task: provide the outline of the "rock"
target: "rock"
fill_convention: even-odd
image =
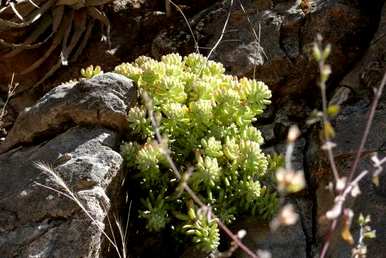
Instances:
[[[33,162],[40,161],[53,164],[60,154],[69,154],[73,157],[66,162],[54,168],[67,184],[69,188],[77,195],[84,206],[100,226],[105,229],[105,220],[111,209],[111,199],[120,190],[116,182],[122,175],[120,169],[122,162],[121,156],[113,150],[119,143],[118,134],[112,130],[100,127],[74,127],[43,144],[31,147],[25,147],[0,155],[0,249],[1,257],[40,257],[45,258],[80,257],[99,258],[101,253],[102,233],[98,228],[74,202],[51,190],[39,186],[35,182],[63,191],[53,180],[35,167]],[[108,188],[110,188],[109,193],[110,197],[106,197]]]
[[[265,143],[269,142],[275,139],[274,126],[274,124],[267,124],[269,125],[264,125],[259,127],[259,129],[261,132],[265,141]]]
[[[87,257],[91,258],[103,256],[111,257],[107,248],[107,241],[101,231],[109,232],[111,228],[105,226],[107,217],[117,213],[123,202],[122,182],[124,178],[122,167],[123,160],[118,152],[121,134],[127,128],[126,113],[136,99],[136,93],[132,81],[123,76],[111,72],[90,79],[61,85],[49,92],[35,105],[24,110],[17,120],[6,140],[1,146],[3,153],[0,157],[0,256],[5,258],[12,257]],[[93,222],[75,202],[48,188],[64,191],[54,178],[45,174],[34,165],[39,161],[49,164],[79,199],[84,207],[95,221]]]
[[[18,117],[13,127],[10,131],[5,141],[0,147],[0,153],[4,152],[17,145],[32,143],[35,139],[48,136],[56,133],[75,124],[84,124],[99,125],[122,132],[127,129],[127,124],[126,115],[129,108],[136,100],[136,93],[132,81],[121,75],[113,73],[102,74],[89,80],[82,80],[78,82],[71,82],[63,84],[55,88],[46,94],[38,104],[24,110]]]
[[[336,134],[335,141],[337,146],[334,150],[334,155],[340,175],[345,176],[349,175],[366,123],[373,92],[372,88],[378,86],[385,69],[385,63],[383,59],[386,53],[384,33],[386,24],[386,6],[384,6],[378,29],[367,51],[351,72],[346,75],[342,81],[331,102],[344,105],[334,124]],[[370,215],[372,219],[370,226],[377,231],[377,238],[368,241],[368,257],[380,258],[385,256],[386,248],[383,241],[386,237],[386,220],[384,216],[386,209],[386,178],[384,174],[380,177],[380,184],[378,188],[372,183],[370,174],[358,184],[362,193],[355,200],[351,200],[346,204],[353,209],[356,216],[353,221],[352,233],[356,242],[359,236],[359,231],[357,220],[358,214]],[[316,215],[319,220],[318,231],[318,236],[321,240],[327,232],[329,225],[328,221],[322,218],[326,211],[332,207],[334,196],[326,187],[332,179],[331,170],[325,158],[321,161],[311,160],[308,165],[311,169],[316,191],[317,210]],[[360,171],[367,170],[371,172],[375,170],[370,160],[371,156],[376,152],[380,158],[386,156],[385,148],[386,144],[386,124],[385,120],[386,114],[386,99],[384,94],[376,111],[372,127],[356,172],[356,176]],[[330,257],[351,257],[351,247],[341,239],[337,233],[332,242],[330,253]],[[320,144],[318,138],[310,142],[309,156],[326,157],[319,148]],[[353,95],[357,98],[348,98]]]
[[[246,230],[247,234],[243,241],[251,250],[256,251],[260,250],[269,251],[273,258],[307,258],[307,243],[305,233],[299,220],[294,226],[280,227],[275,231],[271,231],[269,226],[264,222],[253,218],[249,218],[237,224],[237,228]],[[244,253],[238,250],[234,257],[243,258],[249,257]]]
[[[357,94],[363,92],[372,94],[372,87],[378,87],[386,68],[386,39],[385,35],[386,25],[386,5],[384,5],[382,10],[382,14],[379,23],[377,31],[374,36],[364,56],[347,75],[343,79],[340,84],[344,86],[348,87],[354,90]]]
[[[230,10],[230,18],[221,42],[211,56],[214,60],[222,62],[231,74],[257,78],[268,84],[281,96],[285,96],[290,93],[299,95],[309,90],[309,86],[314,84],[314,79],[319,75],[315,63],[309,56],[310,49],[317,33],[323,34],[325,41],[334,45],[329,61],[334,71],[333,77],[338,78],[344,74],[360,53],[359,49],[368,42],[366,38],[370,24],[370,19],[368,15],[352,2],[344,1],[333,1],[313,2],[309,9],[305,10],[297,1],[261,1],[249,0],[243,2],[243,9],[236,0],[231,8],[228,1],[220,1],[211,7],[192,18],[190,22],[199,46],[199,50],[205,53],[205,48],[213,48],[220,37],[227,15]],[[153,43],[152,54],[156,57],[166,53],[177,51],[184,54],[197,50],[190,32],[186,28],[183,21],[181,25],[161,32]],[[358,39],[353,42],[352,38]]]
[[[369,175],[358,184],[362,193],[354,200],[350,199],[346,204],[354,210],[355,216],[353,221],[352,232],[356,242],[360,234],[357,222],[357,218],[360,213],[372,216],[371,227],[377,231],[377,239],[367,241],[369,257],[379,258],[383,257],[386,250],[383,240],[386,239],[386,232],[385,228],[386,222],[384,215],[386,211],[386,177],[380,177],[380,186],[376,187],[371,181],[371,176]],[[340,176],[348,176],[366,124],[369,102],[361,101],[354,104],[345,106],[335,121],[335,129],[336,133],[335,142],[337,146],[334,150],[334,155]],[[327,232],[329,226],[329,222],[323,218],[324,213],[332,208],[334,197],[326,187],[332,179],[332,173],[327,161],[319,161],[319,167],[308,165],[312,167],[313,175],[313,181],[316,182],[317,218],[319,219],[318,234],[321,243],[323,243],[322,238]],[[370,160],[372,154],[378,153],[379,157],[386,156],[385,145],[386,147],[386,123],[384,119],[386,116],[386,109],[378,109],[374,118],[373,125],[360,162],[356,174],[365,170],[372,172],[374,169]],[[340,238],[337,232],[330,248],[330,253],[331,257],[351,257],[351,247]],[[319,149],[319,157],[324,156]],[[314,141],[311,145],[317,145]]]

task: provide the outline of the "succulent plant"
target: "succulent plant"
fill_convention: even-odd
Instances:
[[[177,54],[170,54],[162,57],[160,62],[147,57],[139,57],[132,63],[125,63],[116,67],[115,72],[122,74],[135,81],[138,88],[139,97],[145,91],[152,100],[153,110],[157,117],[161,134],[167,139],[168,148],[178,167],[183,171],[192,166],[193,170],[186,178],[188,184],[222,221],[229,224],[243,214],[253,214],[267,219],[276,211],[277,201],[276,195],[268,185],[264,185],[262,178],[269,178],[268,171],[269,162],[267,157],[259,147],[263,142],[261,132],[251,124],[270,102],[271,93],[265,83],[245,78],[240,79],[226,74],[222,64],[209,60],[198,54],[191,54],[183,58]],[[167,227],[188,233],[197,246],[205,251],[212,251],[219,245],[219,235],[216,222],[202,212],[197,212],[198,207],[194,206],[187,194],[175,192],[178,185],[164,156],[165,148],[155,141],[150,118],[146,108],[145,99],[130,110],[128,120],[133,135],[139,142],[128,142],[122,146],[122,153],[130,170],[138,172],[138,177],[143,191],[142,196],[144,205],[141,217],[145,219],[149,230],[157,231]],[[162,196],[162,201],[148,196]],[[193,212],[199,215],[187,216]]]

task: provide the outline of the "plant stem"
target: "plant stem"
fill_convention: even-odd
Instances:
[[[354,159],[353,165],[348,178],[348,182],[350,182],[354,176],[362,153],[369,134],[370,130],[374,117],[375,113],[378,103],[383,91],[385,83],[386,83],[386,70],[383,77],[383,78],[378,88],[375,92],[375,94],[368,117],[367,124],[366,122],[366,127],[361,140],[360,145],[356,154],[355,161]]]
[[[259,258],[257,255],[241,242],[241,240],[234,234],[231,231],[217,216],[210,212],[209,214],[211,218],[215,220],[219,227],[233,240],[235,244],[249,256],[253,258]],[[146,107],[148,111],[157,142],[162,146],[164,141],[160,133],[159,127],[153,113],[152,102],[149,96],[144,92],[143,96]],[[210,210],[210,207],[204,204],[201,200],[189,186],[183,181],[183,189],[187,192],[194,202],[200,206],[204,210]],[[179,171],[170,155],[170,150],[166,147],[163,152],[173,172],[178,179],[181,180],[181,174]]]

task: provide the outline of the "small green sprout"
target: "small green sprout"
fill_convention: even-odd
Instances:
[[[95,69],[93,65],[91,65],[86,68],[87,69],[82,68],[81,71],[82,78],[83,77],[87,79],[90,79],[100,74],[103,74],[103,71],[102,71],[100,66],[95,66]]]

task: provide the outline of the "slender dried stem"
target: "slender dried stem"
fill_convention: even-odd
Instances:
[[[210,210],[209,206],[204,204],[201,200],[189,186],[183,181],[183,188],[189,195],[195,203],[199,205],[201,209],[209,211],[208,215],[215,220],[218,225],[233,241],[236,245],[248,255],[253,258],[260,258],[246,246],[244,245],[237,235],[233,234],[231,230],[215,215]],[[163,147],[164,140],[160,133],[159,127],[154,115],[151,98],[144,92],[143,96],[146,107],[150,118],[157,142]],[[163,152],[173,172],[177,179],[181,180],[181,174],[175,164],[170,154],[170,150],[167,147],[163,148]]]
[[[171,9],[170,2],[169,0],[165,0],[165,9],[166,15],[167,17],[171,17]]]
[[[383,78],[378,88],[375,92],[375,94],[368,117],[359,148],[358,149],[347,183],[346,187],[339,193],[343,198],[343,203],[346,199],[346,197],[351,190],[354,185],[359,183],[359,181],[363,179],[365,175],[367,175],[369,171],[364,171],[359,174],[354,180],[353,178],[358,165],[362,153],[369,134],[370,130],[378,103],[383,91],[386,80],[386,70],[383,77]],[[321,253],[320,258],[324,258],[326,255],[333,235],[336,229],[337,221],[338,221],[339,216],[333,220],[331,224],[323,247]]]
[[[191,29],[190,23],[188,19],[180,7],[171,0],[166,0],[166,2],[171,4],[180,12],[183,17],[184,20],[187,25],[188,28],[191,34],[192,38],[194,42],[195,50],[198,53],[200,53],[199,48],[198,42],[192,28]]]
[[[379,100],[382,94],[386,80],[386,70],[383,77],[383,78],[378,88],[378,89],[375,90],[375,94],[368,117],[365,130],[364,130],[362,138],[351,170],[348,178],[348,182],[350,182],[354,176],[362,153],[369,134],[370,130],[374,117],[376,109],[378,105]]]
[[[207,57],[207,59],[210,59],[210,57],[215,50],[218,46],[222,40],[224,35],[230,18],[232,6],[233,6],[233,0],[230,0],[230,4],[228,13],[223,27],[219,38],[216,42],[215,44],[210,51]]]
[[[325,144],[329,162],[334,176],[335,181],[336,183],[339,179],[339,174],[336,165],[332,148],[330,136],[327,134],[327,130],[323,130],[324,134]],[[326,85],[325,80],[320,79],[322,80],[319,81],[319,86],[321,90],[322,100],[323,126],[325,126],[329,123],[327,113],[327,102],[326,89]],[[319,69],[321,73],[322,73],[325,66],[324,60],[320,60],[322,61],[319,61]]]

